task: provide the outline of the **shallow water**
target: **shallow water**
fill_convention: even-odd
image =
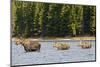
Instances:
[[[68,50],[58,50],[55,48],[53,48],[53,46],[54,42],[39,42],[41,43],[41,47],[40,52],[29,52],[25,53],[25,51],[23,47],[24,46],[19,45],[15,45],[14,41],[13,43],[12,41],[12,66],[15,65],[22,65],[37,64],[41,64],[54,63],[71,62],[87,61],[94,61],[95,59],[95,41],[91,40],[93,41],[88,41],[91,42],[92,46],[92,48],[88,49],[83,49],[78,46],[79,45],[79,41],[74,41],[70,40],[72,41],[65,41],[60,43],[66,43],[70,44],[70,49]]]

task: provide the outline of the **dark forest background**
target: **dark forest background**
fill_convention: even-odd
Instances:
[[[85,5],[80,5],[62,4],[48,3],[32,2],[18,1],[12,0],[12,24],[11,22],[12,26],[12,36],[15,37],[19,36],[26,37],[57,37],[74,36],[95,36],[96,28],[96,8],[95,6]]]

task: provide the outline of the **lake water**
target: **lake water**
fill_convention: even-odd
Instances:
[[[19,45],[15,45],[14,41],[13,43],[12,41],[12,59],[11,57],[12,61],[11,59],[12,63],[11,61],[12,65],[11,63],[12,66],[19,65],[27,65],[34,64],[32,65],[37,64],[42,64],[55,63],[72,62],[87,61],[95,61],[95,42],[94,40],[88,41],[91,42],[92,46],[92,48],[88,49],[82,49],[82,48],[77,45],[79,45],[79,41],[74,41],[66,40],[68,41],[64,41],[60,43],[66,43],[70,44],[70,49],[68,50],[58,50],[55,48],[53,48],[54,41],[53,43],[53,41],[49,42],[39,42],[41,43],[41,47],[40,52],[29,52],[25,53],[25,51],[23,47],[24,46]]]

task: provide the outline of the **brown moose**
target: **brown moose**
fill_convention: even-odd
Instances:
[[[84,49],[88,49],[92,47],[91,43],[87,42],[82,42],[84,41],[80,42],[80,45],[79,46]]]
[[[59,50],[67,50],[71,47],[67,44],[60,43],[56,43],[52,46],[58,49]]]
[[[41,45],[36,41],[32,41],[28,39],[19,39],[16,41],[16,45],[17,45],[21,44],[24,48],[26,52],[39,51],[40,51]]]

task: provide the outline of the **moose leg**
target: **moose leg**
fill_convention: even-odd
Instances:
[[[37,52],[40,52],[40,49],[37,49]]]
[[[27,47],[24,46],[25,53],[26,52],[28,52],[29,51]]]
[[[39,43],[39,47],[37,51],[40,52],[41,45]]]

